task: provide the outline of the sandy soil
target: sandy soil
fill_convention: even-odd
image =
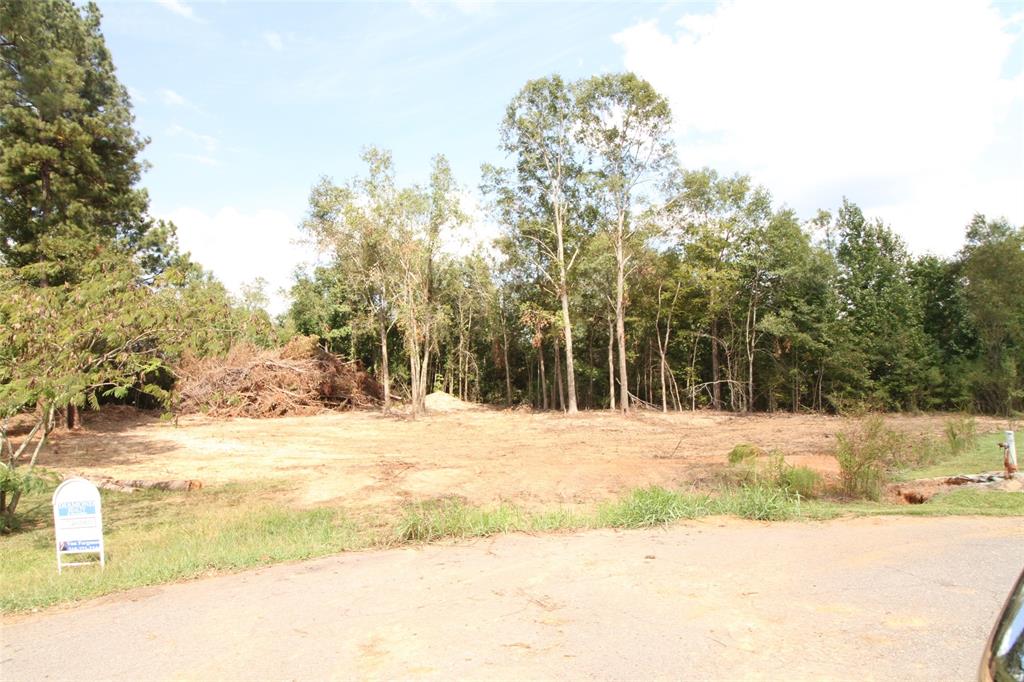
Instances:
[[[524,506],[587,503],[612,497],[629,488],[650,484],[679,485],[698,480],[724,464],[726,454],[738,442],[783,451],[790,463],[810,466],[831,475],[838,471],[832,452],[835,433],[851,426],[846,419],[824,416],[763,415],[747,416],[706,412],[674,414],[644,413],[625,418],[604,412],[590,412],[571,418],[560,414],[480,408],[440,410],[416,421],[367,411],[262,420],[185,417],[174,423],[125,408],[86,414],[82,432],[57,432],[39,464],[67,473],[125,479],[197,479],[209,484],[265,478],[293,481],[294,500],[302,504],[332,501],[355,505],[377,505],[457,494],[479,504],[508,499]],[[943,426],[940,416],[891,417],[893,426],[911,433],[937,433]],[[997,429],[996,422],[979,424],[982,428]]]
[[[391,679],[830,680],[966,680],[973,679],[989,630],[1019,571],[1024,530],[1017,518],[870,518],[821,523],[760,524],[716,519],[648,531],[603,531],[534,537],[514,534],[468,543],[350,554],[186,583],[129,591],[70,609],[0,619],[0,678],[7,680],[252,680]]]

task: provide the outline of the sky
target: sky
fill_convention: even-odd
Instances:
[[[805,219],[848,198],[899,232],[913,253],[955,254],[962,242],[964,227],[976,211],[1024,225],[1024,1],[736,0],[729,2],[568,3],[395,2],[371,4],[332,2],[118,2],[103,0],[103,31],[122,82],[130,89],[140,133],[152,139],[143,156],[152,166],[144,177],[153,215],[175,221],[182,247],[235,291],[258,276],[267,280],[272,312],[283,312],[295,268],[318,257],[299,231],[312,185],[324,174],[341,183],[361,171],[360,151],[369,144],[392,150],[400,183],[426,183],[433,155],[448,156],[481,240],[493,233],[479,209],[480,164],[507,161],[496,145],[504,107],[527,80],[556,73],[569,80],[630,69],[651,83],[671,101],[680,163],[686,168],[712,167],[724,174],[745,173]]]

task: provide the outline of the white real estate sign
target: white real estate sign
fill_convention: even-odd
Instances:
[[[63,561],[66,554],[98,554],[101,567],[105,565],[100,494],[95,485],[83,478],[72,478],[61,483],[54,493],[52,501],[55,527],[57,563],[59,574],[64,566],[86,565],[94,562],[73,562]]]

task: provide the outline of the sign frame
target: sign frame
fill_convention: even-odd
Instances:
[[[74,566],[95,565],[96,561],[64,561],[65,555],[98,554],[101,569],[105,568],[105,547],[103,535],[101,500],[99,491],[94,484],[84,478],[77,477],[64,480],[53,493],[52,500],[55,535],[55,546],[58,574],[62,573],[63,567]]]

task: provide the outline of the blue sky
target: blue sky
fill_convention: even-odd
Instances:
[[[976,209],[1024,223],[1024,2],[904,3],[738,0],[732,3],[336,3],[161,2],[101,2],[103,29],[121,79],[132,90],[139,131],[153,139],[144,156],[153,164],[144,179],[156,215],[176,220],[184,247],[232,287],[262,275],[276,290],[311,252],[293,244],[311,184],[323,173],[342,180],[360,171],[359,150],[370,144],[392,149],[402,182],[424,181],[432,155],[447,154],[472,204],[482,161],[501,162],[496,131],[505,105],[526,80],[556,72],[570,79],[607,71],[635,70],[671,98],[683,164],[749,173],[807,218],[817,207],[834,208],[844,194],[893,225],[916,251],[954,252],[965,224]],[[286,303],[275,295],[275,310]]]

